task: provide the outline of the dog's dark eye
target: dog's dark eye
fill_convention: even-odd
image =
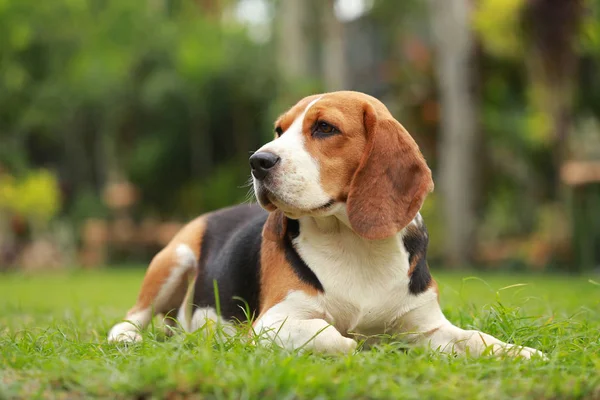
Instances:
[[[321,137],[325,137],[333,135],[339,133],[338,129],[332,125],[326,122],[322,121],[317,121],[313,129],[313,136]]]
[[[283,134],[283,131],[281,127],[279,126],[278,125],[275,129],[275,132],[278,138],[279,137]]]

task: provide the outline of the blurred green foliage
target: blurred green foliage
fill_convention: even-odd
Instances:
[[[249,40],[242,27],[208,15],[193,1],[59,0],[50,2],[2,0],[0,4],[0,46],[2,57],[0,80],[1,163],[16,176],[24,175],[29,168],[40,165],[56,170],[65,186],[67,205],[87,203],[77,197],[100,191],[108,180],[126,176],[141,189],[144,200],[141,211],[184,217],[243,198],[246,191],[229,191],[216,201],[214,175],[227,177],[227,184],[243,182],[248,174],[245,158],[249,152],[267,139],[272,117],[269,106],[276,93],[276,76],[271,53]]]

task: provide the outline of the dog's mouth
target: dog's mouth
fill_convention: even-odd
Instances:
[[[320,206],[316,208],[311,209],[312,212],[324,211],[332,207],[336,202],[334,199],[330,199],[329,201]]]
[[[260,206],[266,210],[271,212],[277,209],[276,205],[272,203],[271,197],[273,195],[268,189],[263,186],[265,185],[260,185],[255,189],[257,199]]]
[[[272,191],[267,188],[263,183],[257,187],[256,194],[258,202],[266,211],[274,211],[278,208],[285,213],[295,216],[302,215],[320,213],[327,211],[337,203],[333,198],[316,207],[312,207],[308,209],[300,208],[290,204],[279,197]]]

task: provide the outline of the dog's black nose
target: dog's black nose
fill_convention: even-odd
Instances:
[[[268,174],[271,169],[280,161],[280,157],[272,153],[268,152],[262,151],[253,154],[249,159],[252,175],[258,180],[263,180]]]

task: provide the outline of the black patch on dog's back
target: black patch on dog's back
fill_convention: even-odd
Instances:
[[[206,230],[202,240],[199,265],[199,274],[195,284],[194,300],[193,304],[196,308],[209,307],[216,309],[216,301],[213,281],[217,282],[221,315],[223,318],[230,319],[246,320],[244,310],[247,305],[251,314],[258,311],[260,291],[260,254],[262,239],[262,230],[268,214],[263,209],[256,205],[242,205],[218,211],[208,216]]]
[[[287,231],[283,240],[284,253],[287,260],[298,277],[304,282],[314,287],[321,292],[324,292],[324,288],[316,275],[304,261],[300,256],[293,245],[293,239],[299,236],[300,230],[300,226],[297,220],[288,219],[287,224]]]
[[[409,288],[410,294],[417,295],[425,291],[430,285],[432,279],[426,259],[427,248],[429,239],[427,230],[425,224],[420,220],[418,226],[411,225],[406,228],[406,232],[403,237],[403,241],[405,248],[409,254],[409,265],[416,264],[410,276]]]

